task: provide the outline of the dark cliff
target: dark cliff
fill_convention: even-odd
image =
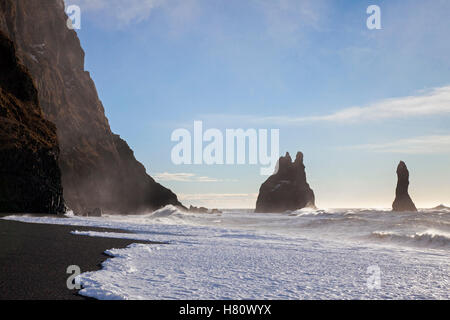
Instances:
[[[144,167],[137,161],[127,143],[112,133],[101,102],[89,73],[84,70],[84,52],[75,31],[67,29],[67,17],[64,11],[64,4],[62,0],[0,0],[0,29],[4,32],[15,42],[20,58],[29,70],[36,83],[39,98],[45,117],[56,125],[60,144],[61,154],[59,164],[61,169],[65,200],[68,206],[77,212],[83,211],[87,208],[96,208],[119,213],[133,213],[158,208],[167,204],[180,205],[175,194],[154,181],[146,172]]]
[[[39,105],[37,92],[30,75],[24,66],[19,63],[14,45],[4,34],[0,32],[0,212],[7,213],[49,213],[54,214],[63,213],[65,209],[64,204],[60,170],[58,164],[59,149],[55,126],[49,121],[45,120]]]
[[[409,172],[406,165],[402,160],[399,164],[397,170],[398,181],[396,191],[396,197],[393,204],[393,211],[399,212],[410,211],[418,211],[410,196],[408,192],[409,184]]]
[[[285,157],[280,157],[278,164],[278,171],[267,179],[262,185],[260,189],[256,205],[256,212],[266,213],[270,212],[274,213],[300,209],[307,207],[315,207],[315,198],[314,193],[307,182],[304,163],[303,162],[303,155],[300,151],[296,157],[295,161],[293,162],[288,152]]]

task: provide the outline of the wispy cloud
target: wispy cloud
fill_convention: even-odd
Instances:
[[[368,144],[344,147],[342,148],[345,149],[366,150],[371,152],[386,153],[418,154],[446,154],[450,153],[450,135],[432,135],[428,136],[424,136],[407,139],[402,139],[386,143],[372,144]]]
[[[266,22],[267,33],[273,37],[286,42],[298,42],[305,33],[304,28],[320,29],[327,20],[327,12],[329,5],[327,0],[305,0],[301,1],[295,0],[256,0],[255,3],[261,10]]]
[[[178,194],[178,198],[183,204],[199,206],[203,206],[211,208],[254,208],[258,194],[256,193],[208,193],[204,194]]]
[[[346,108],[331,114],[320,116],[294,117],[283,116],[279,117],[270,117],[260,118],[259,121],[270,122],[277,122],[287,124],[296,124],[308,122],[360,122],[399,118],[405,118],[421,116],[426,116],[446,114],[450,114],[450,85],[445,87],[435,88],[427,92],[417,95],[383,100],[367,106]]]
[[[246,199],[250,198],[255,200],[258,195],[257,193],[206,193],[204,194],[180,194],[179,196],[181,200],[225,200],[225,199],[229,200],[234,199],[234,200],[241,199]]]
[[[204,9],[209,10],[209,16],[213,16],[215,12],[222,15],[225,14],[220,8],[222,7],[213,4],[208,0],[64,0],[67,6],[74,4],[80,6],[83,12],[90,13],[101,14],[101,17],[96,16],[103,24],[106,17],[111,21],[106,21],[110,24],[114,24],[118,27],[126,26],[132,23],[138,23],[149,18],[154,10],[159,8],[164,10],[166,17],[169,18],[172,27],[179,28],[191,23],[197,18]],[[288,42],[297,42],[300,35],[304,35],[303,29],[308,27],[316,29],[325,21],[326,14],[324,14],[328,0],[279,0],[275,1],[271,0],[253,0],[251,3],[253,10],[260,14],[265,23],[266,31],[269,35],[278,40]],[[228,4],[231,7],[236,4]]]
[[[65,0],[66,5],[72,5],[74,4],[80,6],[82,12],[92,12],[96,13],[101,12],[113,19],[119,25],[125,25],[142,21],[149,17],[151,13],[154,9],[163,5],[169,0],[92,0]]]
[[[159,181],[163,181],[168,182],[166,181],[185,182],[221,182],[225,181],[225,180],[213,178],[205,176],[199,176],[195,174],[191,173],[175,173],[163,172],[165,173],[161,173],[155,174],[155,179]]]
[[[315,116],[304,116],[296,117],[291,115],[269,116],[262,117],[253,115],[223,114],[209,114],[198,117],[210,121],[217,120],[223,122],[261,123],[281,126],[292,125],[299,125],[317,122],[350,123],[357,123],[380,120],[395,119],[403,119],[422,116],[450,115],[450,86],[444,86],[421,92],[417,95],[387,99],[383,100],[364,106],[360,106],[345,108],[330,114]]]

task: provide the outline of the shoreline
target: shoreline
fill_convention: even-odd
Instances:
[[[0,220],[0,300],[87,300],[92,299],[78,294],[79,290],[69,290],[66,285],[67,278],[71,275],[66,273],[67,267],[71,265],[78,265],[82,273],[101,270],[101,264],[111,257],[103,253],[107,250],[114,248],[124,248],[133,243],[148,243],[153,244],[153,242],[72,235],[70,232],[75,230],[84,231],[121,232],[121,230],[113,230],[101,228],[57,225],[34,224],[4,220]],[[0,215],[1,218],[8,215]]]

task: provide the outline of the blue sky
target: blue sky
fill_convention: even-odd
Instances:
[[[450,40],[449,0],[424,1],[406,0],[373,1],[327,0],[70,0],[66,3],[79,5],[82,12],[82,29],[77,31],[86,54],[86,68],[94,79],[113,131],[125,138],[152,176],[178,194],[183,203],[213,207],[253,207],[260,184],[267,178],[259,174],[259,166],[222,166],[174,165],[171,161],[171,133],[178,128],[192,129],[194,120],[202,120],[205,128],[280,129],[280,153],[304,151],[308,180],[315,193],[318,207],[390,207],[394,197],[396,180],[395,169],[400,160],[407,162],[411,175],[410,194],[420,208],[450,202]],[[366,8],[373,3],[381,8],[381,30],[368,30]]]

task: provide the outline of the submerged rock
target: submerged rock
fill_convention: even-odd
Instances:
[[[0,29],[15,43],[19,57],[29,71],[36,83],[38,96],[45,117],[57,126],[61,154],[59,162],[67,205],[77,214],[85,208],[101,208],[110,212],[123,213],[137,213],[160,208],[168,204],[182,206],[174,193],[154,181],[146,172],[144,166],[135,159],[133,152],[125,141],[111,131],[102,103],[99,99],[95,85],[90,75],[84,68],[85,55],[75,31],[67,28],[67,16],[64,11],[64,0],[31,1],[27,0],[0,0]]]
[[[194,213],[207,213],[210,211],[207,208],[203,207],[197,207],[190,205],[192,206],[190,206],[188,211]]]
[[[431,209],[434,210],[450,210],[450,207],[444,206],[446,205],[440,204],[442,205],[437,206]]]
[[[393,203],[393,211],[398,212],[413,211],[417,211],[416,207],[408,193],[409,181],[409,172],[406,165],[403,161],[400,161],[397,170],[398,181],[396,191],[396,197]]]
[[[55,124],[45,120],[40,107],[36,88],[30,75],[24,66],[18,60],[13,42],[4,34],[0,32],[0,213],[35,213],[54,214],[63,213],[65,209],[60,170],[58,164],[59,150]]]
[[[191,205],[187,211],[192,213],[209,214],[220,214],[223,212],[217,209],[209,209],[205,207],[196,207]],[[186,211],[185,208],[184,210]]]
[[[278,169],[276,173],[268,178],[261,186],[257,200],[255,212],[265,213],[270,212],[276,213],[300,209],[307,207],[315,207],[315,198],[314,193],[307,182],[304,163],[303,162],[303,154],[298,152],[293,163],[289,153],[279,159],[278,164]]]

